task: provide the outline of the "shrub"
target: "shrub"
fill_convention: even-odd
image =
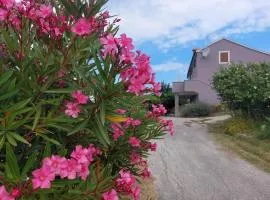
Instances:
[[[265,120],[259,128],[261,130],[259,131],[258,138],[263,140],[268,139],[270,139],[270,118],[267,118],[266,121]]]
[[[230,67],[222,69],[214,75],[213,79],[213,83],[214,87],[218,92],[222,99],[228,106],[231,110],[240,110],[245,113],[252,117],[262,117],[270,115],[270,74],[269,72],[270,68],[270,64],[264,63],[259,64],[254,64],[242,65],[244,64],[231,65]]]
[[[149,177],[150,173],[147,166],[147,159],[148,151],[156,151],[156,144],[151,140],[160,138],[168,131],[173,132],[173,121],[162,119],[167,110],[161,105],[153,105],[151,110],[147,112],[145,103],[155,94],[160,95],[160,84],[156,82],[150,66],[150,58],[139,51],[135,51],[131,39],[124,34],[116,38],[118,19],[112,20],[109,12],[102,10],[108,0],[78,0],[74,1],[66,0],[37,1],[27,0],[0,0],[0,151],[0,199],[25,199],[29,200],[40,199],[116,199],[128,196],[132,199],[138,199],[140,189],[135,176]]]
[[[167,84],[163,82],[161,84],[161,94],[162,92],[160,99],[161,104],[163,104],[166,109],[167,109],[169,113],[170,112],[172,111],[175,105],[174,102],[175,98],[174,100],[174,94],[172,93],[172,89],[170,85],[171,84]]]
[[[211,112],[211,106],[207,105],[209,104],[202,103],[198,102],[200,103],[194,103],[183,105],[185,106],[180,107],[180,112],[182,117],[198,117],[209,116]]]

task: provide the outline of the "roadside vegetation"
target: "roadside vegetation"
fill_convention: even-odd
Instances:
[[[257,166],[265,171],[270,172],[270,142],[269,138],[270,132],[270,123],[266,124],[259,121],[255,121],[247,118],[239,117],[234,117],[222,122],[218,122],[214,124],[209,124],[209,128],[214,137],[226,150],[230,150],[237,153],[243,158]]]
[[[246,66],[242,65],[233,65],[226,69],[223,69],[216,73],[213,80],[214,87],[218,92],[223,101],[223,104],[227,106],[228,110],[233,117],[225,121],[210,125],[209,126],[210,132],[212,132],[217,141],[221,143],[226,149],[229,149],[239,154],[240,156],[268,172],[270,172],[270,90],[270,64],[263,63],[261,64],[250,64]]]

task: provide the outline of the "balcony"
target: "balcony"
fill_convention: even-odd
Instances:
[[[174,93],[184,92],[184,82],[173,82],[172,91]]]
[[[186,80],[182,82],[173,82],[173,86],[172,89],[173,93],[178,94],[180,96],[190,96],[197,95],[199,91],[198,92],[198,87],[200,83],[198,81],[190,80]]]

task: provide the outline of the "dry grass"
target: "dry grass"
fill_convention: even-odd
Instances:
[[[214,138],[222,145],[224,149],[232,151],[236,153],[248,161],[252,163],[256,166],[266,171],[266,172],[270,172],[270,140],[261,140],[257,138],[258,132],[257,125],[250,121],[243,122],[244,119],[230,118],[232,119],[227,120],[223,122],[219,122],[215,124],[209,124],[209,129],[211,133],[213,133]],[[245,128],[243,128],[243,124],[247,124]]]

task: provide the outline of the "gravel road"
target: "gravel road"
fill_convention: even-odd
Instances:
[[[270,174],[264,172],[229,152],[224,152],[219,145],[215,143],[208,132],[205,124],[199,122],[199,120],[178,118],[174,118],[176,132],[175,136],[171,137],[167,134],[166,139],[158,142],[158,150],[155,154],[151,155],[149,161],[151,170],[156,180],[156,185],[159,196],[158,200],[270,200]],[[211,121],[219,120],[223,117],[213,117]]]

